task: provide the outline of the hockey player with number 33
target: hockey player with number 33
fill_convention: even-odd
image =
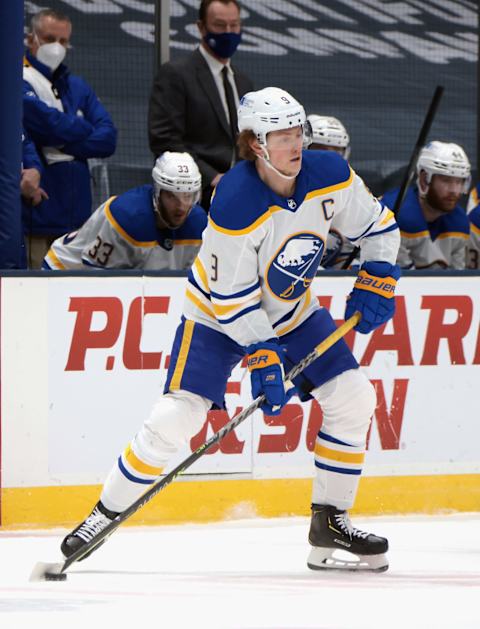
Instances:
[[[358,310],[362,317],[355,330],[367,334],[390,319],[394,313],[394,291],[400,272],[395,262],[399,245],[399,232],[391,211],[382,207],[342,157],[334,152],[302,150],[310,141],[304,108],[288,93],[272,86],[243,96],[238,111],[240,162],[221,179],[214,196],[201,248],[189,274],[183,316],[175,337],[165,389],[146,421],[114,465],[104,485],[100,500],[87,518],[62,541],[62,552],[68,557],[107,526],[114,517],[131,505],[160,474],[171,456],[201,429],[211,405],[223,407],[227,381],[234,366],[246,355],[254,399],[264,393],[263,411],[269,415],[278,414],[294,392],[303,400],[315,398],[322,407],[324,421],[315,443],[312,512],[309,541],[312,546],[307,564],[311,569],[387,570],[388,540],[352,527],[347,511],[354,503],[365,454],[366,438],[376,401],[374,389],[343,340],[337,342],[291,383],[283,383],[284,372],[303,358],[336,328],[328,310],[320,308],[310,286],[321,260],[332,218],[353,244],[361,247],[361,267],[346,305],[346,319]],[[348,552],[339,558],[337,550]]]

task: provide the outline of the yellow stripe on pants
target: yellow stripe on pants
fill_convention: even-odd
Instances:
[[[191,343],[195,322],[188,320],[185,321],[183,336],[177,360],[174,372],[170,384],[170,390],[177,390],[181,388],[181,381],[186,363]]]

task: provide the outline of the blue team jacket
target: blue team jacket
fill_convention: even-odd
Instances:
[[[22,168],[25,169],[35,168],[40,172],[38,173],[43,173],[43,164],[41,159],[37,152],[36,148],[34,144],[24,130],[22,137]]]
[[[80,227],[90,216],[92,202],[87,158],[101,158],[110,156],[115,152],[117,132],[109,115],[90,86],[81,78],[71,74],[65,65],[61,64],[53,74],[50,69],[27,52],[24,63],[31,65],[51,81],[63,104],[63,113],[41,101],[28,81],[23,80],[23,121],[25,130],[33,141],[43,161],[43,170],[41,186],[50,197],[35,208],[24,204],[22,209],[25,233],[38,235],[46,234],[57,236]],[[47,165],[42,156],[41,146],[55,146],[74,157],[73,161],[63,162]]]

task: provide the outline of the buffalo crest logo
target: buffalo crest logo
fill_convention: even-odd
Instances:
[[[285,300],[292,301],[299,299],[309,287],[317,271],[324,249],[324,241],[320,236],[310,233],[301,233],[288,238],[271,261],[267,270],[266,280],[271,291],[278,297]]]

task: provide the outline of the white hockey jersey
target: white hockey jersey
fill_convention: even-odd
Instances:
[[[178,229],[158,229],[153,204],[153,186],[145,185],[128,191],[120,196],[111,198],[100,206],[79,230],[56,239],[44,258],[43,270],[70,270],[90,268],[113,269],[184,270],[189,269],[200,248],[202,235],[207,223],[207,215],[199,205],[193,207],[186,221]]]
[[[212,202],[208,225],[204,233],[202,246],[189,274],[184,311],[186,318],[211,327],[226,334],[243,346],[283,335],[297,327],[319,306],[309,287],[316,273],[326,246],[327,235],[334,216],[336,226],[352,243],[361,245],[361,262],[368,260],[395,262],[399,243],[399,232],[392,212],[382,206],[372,195],[361,180],[337,153],[325,151],[304,151],[301,171],[298,175],[294,194],[289,198],[280,197],[262,182],[252,162],[241,162],[222,178]]]
[[[470,234],[467,249],[467,269],[480,269],[480,204],[479,204],[471,210],[468,216],[470,223]]]
[[[397,217],[401,235],[401,242],[397,262],[404,269],[414,268],[418,269],[431,268],[449,268],[461,270],[465,268],[466,259],[466,247],[469,236],[469,223],[464,209],[457,205],[453,210],[441,216],[431,223],[427,223],[420,205],[418,188],[410,187]],[[393,207],[397,197],[398,189],[385,193],[382,198],[382,202]]]

